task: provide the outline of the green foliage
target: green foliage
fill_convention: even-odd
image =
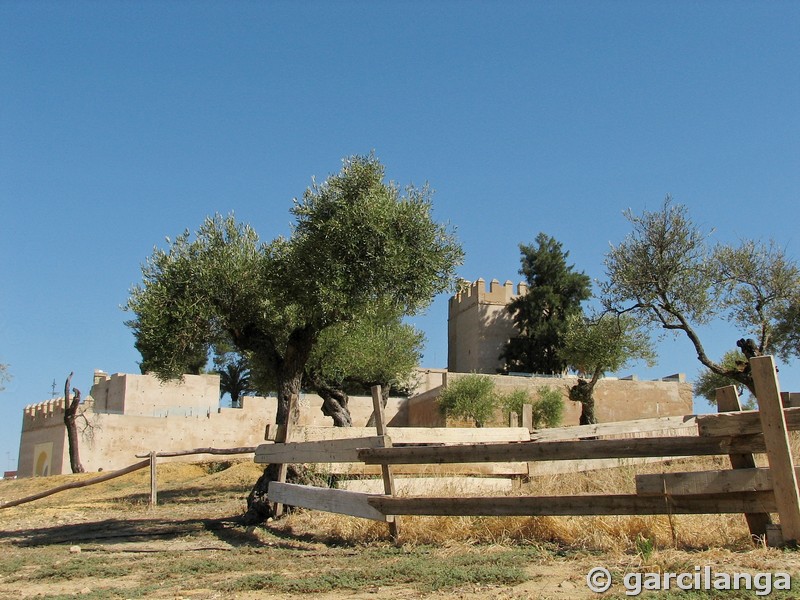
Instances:
[[[637,553],[647,565],[652,557],[655,549],[655,544],[652,537],[646,537],[640,533],[635,542]]]
[[[412,314],[425,307],[436,294],[452,288],[455,282],[453,267],[461,262],[463,254],[452,233],[431,218],[431,190],[407,186],[403,192],[393,183],[384,183],[384,166],[373,156],[347,158],[340,173],[329,177],[321,184],[314,183],[294,205],[291,212],[297,220],[291,239],[282,244],[277,256],[277,278],[282,284],[277,292],[283,299],[283,303],[297,306],[304,321],[317,323],[321,327],[352,318],[376,301],[387,302],[402,314]]]
[[[691,221],[686,206],[673,204],[667,196],[660,211],[652,212],[646,211],[640,217],[627,210],[625,216],[633,226],[633,231],[617,246],[612,248],[605,259],[609,283],[605,288],[605,298],[615,306],[633,307],[648,321],[667,328],[680,327],[680,316],[698,323],[705,323],[712,317],[715,304],[709,262],[710,253],[706,243],[707,235]]]
[[[693,387],[693,392],[695,396],[701,396],[708,400],[712,405],[716,405],[716,389],[727,386],[733,385],[737,385],[737,391],[740,396],[745,393],[746,388],[739,382],[725,375],[716,373],[706,368],[701,371]],[[747,359],[741,351],[737,350],[730,350],[723,355],[722,359],[717,362],[728,371],[743,371],[748,363]]]
[[[716,283],[720,289],[721,306],[727,319],[737,325],[742,333],[755,337],[761,354],[775,351],[787,358],[792,354],[791,345],[786,343],[784,317],[797,303],[800,296],[800,271],[795,262],[786,257],[785,251],[772,240],[767,243],[745,240],[737,247],[720,245],[715,248],[712,258],[712,268],[716,274]]]
[[[800,355],[800,346],[792,317],[797,314],[800,295],[800,272],[797,266],[774,241],[764,243],[746,240],[735,246],[719,244],[712,249],[708,242],[708,234],[692,221],[685,206],[674,204],[668,196],[659,210],[637,216],[628,211],[624,214],[634,228],[621,244],[611,249],[606,259],[608,282],[604,287],[604,301],[608,309],[635,313],[651,326],[674,332],[683,332],[692,343],[701,363],[714,373],[732,378],[752,390],[753,386],[749,372],[727,368],[708,357],[696,328],[718,317],[724,317],[737,325],[742,333],[754,336],[758,351],[765,354],[775,352],[783,356]]]
[[[533,404],[532,411],[533,416],[532,423],[533,428],[552,427],[557,427],[562,423],[564,408],[564,402],[563,397],[560,391],[556,389],[546,386],[542,386],[537,392],[538,400]]]
[[[512,412],[518,414],[516,415],[521,416],[524,405],[533,403],[528,390],[523,388],[517,388],[502,396],[501,401],[505,416],[508,417]]]
[[[542,386],[537,391],[537,399],[533,401],[527,389],[516,389],[503,396],[501,401],[506,416],[513,412],[521,417],[524,405],[529,403],[532,407],[532,427],[537,428],[559,426],[563,418],[564,402],[561,392],[548,386]]]
[[[637,320],[630,316],[606,313],[602,315],[585,316],[581,314],[571,315],[567,320],[567,327],[561,352],[562,359],[573,369],[583,376],[598,377],[605,373],[618,371],[634,360],[645,360],[649,366],[654,366],[656,357],[652,342]]]
[[[141,369],[166,379],[197,371],[204,365],[213,346],[229,347],[248,360],[252,379],[259,385],[272,384],[279,394],[278,422],[285,422],[290,394],[299,392],[303,372],[315,345],[327,328],[364,319],[376,305],[389,307],[397,316],[412,314],[426,306],[435,294],[453,287],[455,266],[462,260],[462,250],[446,227],[431,220],[430,190],[409,187],[402,194],[394,184],[383,182],[384,168],[374,156],[346,158],[341,172],[308,189],[291,211],[297,220],[291,236],[264,244],[247,224],[237,223],[233,216],[208,218],[193,237],[187,231],[165,250],[156,249],[143,268],[143,283],[133,288],[126,308],[136,316],[126,323],[132,328],[142,358]]]
[[[424,333],[409,325],[402,322],[402,316],[386,306],[378,306],[359,318],[332,326],[322,332],[312,352],[307,366],[308,380],[312,382],[319,379],[327,385],[361,392],[367,390],[373,385],[389,386],[398,389],[404,389],[409,385],[420,359],[424,343]]]
[[[461,419],[474,421],[477,427],[481,427],[493,416],[495,411],[500,405],[500,398],[496,392],[494,383],[490,377],[473,373],[456,379],[448,383],[438,399],[440,411],[446,416]]]
[[[536,245],[520,245],[522,266],[520,272],[527,280],[528,292],[512,301],[507,308],[513,315],[519,335],[510,340],[500,357],[505,361],[507,371],[554,374],[563,372],[567,365],[560,354],[566,329],[566,321],[569,316],[580,312],[581,302],[590,296],[590,279],[583,273],[573,272],[574,265],[567,265],[568,252],[563,251],[562,244],[541,232],[536,239]]]

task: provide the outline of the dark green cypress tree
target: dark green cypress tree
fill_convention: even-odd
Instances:
[[[574,265],[567,265],[568,252],[563,251],[562,244],[544,233],[539,233],[533,245],[520,244],[521,258],[520,274],[524,276],[528,285],[527,294],[518,297],[507,306],[513,316],[519,335],[510,339],[500,358],[505,361],[505,371],[549,374],[563,373],[567,365],[560,355],[569,315],[581,312],[581,302],[589,298],[591,293],[590,278],[582,272],[574,272]]]

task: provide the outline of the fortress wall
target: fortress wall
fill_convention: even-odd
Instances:
[[[599,422],[611,422],[663,416],[675,416],[693,414],[692,384],[677,380],[663,381],[640,381],[608,378],[600,380],[595,388],[596,415]],[[579,403],[568,400],[568,391],[577,381],[577,377],[525,377],[498,375],[490,375],[499,393],[506,393],[520,388],[529,390],[533,401],[539,388],[548,387],[559,390],[564,398],[565,411],[562,426],[579,425],[581,410]],[[472,426],[474,424],[441,417],[438,406],[438,398],[441,392],[440,388],[410,399],[408,422],[409,426]],[[486,425],[501,426],[508,425],[505,418],[499,410],[494,420]],[[467,375],[463,373],[448,373],[448,383]]]
[[[111,413],[101,409],[96,411],[96,399],[89,397],[81,409],[90,425],[81,435],[79,447],[81,462],[87,471],[115,470],[137,462],[135,455],[156,451],[175,451],[206,447],[226,448],[257,445],[263,442],[266,425],[275,422],[277,399],[273,397],[244,397],[241,408],[217,408],[213,410],[195,410],[181,414],[170,411],[161,416]],[[18,477],[70,473],[70,468],[63,417],[63,399],[27,406],[24,415],[18,469]],[[321,413],[322,399],[314,394],[302,394],[300,400],[300,424],[306,426],[332,426],[332,420]],[[358,396],[349,398],[351,413],[355,426],[364,426],[372,413],[372,397]],[[394,426],[406,425],[405,399],[389,398],[386,409],[386,420]],[[127,388],[139,394],[142,386],[137,389],[136,380],[143,377],[134,375],[129,379],[117,377],[114,385],[99,388],[116,394],[115,388],[127,380]],[[171,460],[198,461],[204,457],[195,455]],[[117,393],[126,406],[131,406],[125,395]],[[158,403],[145,401],[138,406],[154,406]],[[186,395],[176,397],[176,402],[185,402]],[[84,427],[79,419],[79,430]]]
[[[163,382],[153,375],[119,374],[108,376],[101,372],[96,372],[93,386],[90,394],[95,401],[95,407],[98,412],[124,413],[129,415],[160,416],[167,414],[203,414],[209,411],[216,411],[219,407],[219,375],[214,374],[200,375],[184,375],[182,380]]]

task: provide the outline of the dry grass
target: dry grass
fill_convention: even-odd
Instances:
[[[148,509],[149,474],[146,470],[88,488],[72,490],[26,505],[0,511],[1,588],[14,597],[72,598],[79,594],[89,599],[127,598],[226,597],[248,600],[263,597],[289,598],[313,593],[332,598],[423,598],[432,593],[441,598],[595,598],[585,587],[585,574],[598,563],[618,574],[634,571],[691,571],[694,564],[713,565],[716,570],[799,571],[800,557],[773,549],[752,547],[742,515],[582,517],[402,517],[400,549],[389,542],[386,524],[314,511],[299,510],[265,527],[246,528],[229,520],[244,511],[244,499],[262,469],[248,460],[220,463],[192,464],[174,462],[159,464],[159,507]],[[516,494],[632,493],[635,473],[729,468],[727,459],[699,459],[633,466],[588,473],[541,477],[526,483]],[[0,482],[0,499],[12,499],[44,490],[91,474]],[[73,542],[82,545],[83,552],[74,556],[67,551]],[[608,598],[628,597],[616,587]],[[797,598],[796,591],[778,598]]]
[[[553,517],[401,517],[401,542],[409,545],[486,544],[551,544],[570,549],[625,554],[636,553],[643,540],[660,550],[696,550],[714,548],[740,550],[753,548],[743,515],[714,515]],[[167,502],[178,504],[213,498],[244,509],[243,500],[262,468],[248,460],[241,459],[219,463],[194,464],[182,462],[166,462],[159,465],[159,490],[170,490]],[[731,468],[726,457],[707,457],[641,464],[590,472],[535,477],[512,494],[537,495],[614,494],[634,492],[636,474]],[[276,530],[317,540],[361,545],[387,540],[387,529],[384,523],[320,512],[299,510],[270,525]],[[146,505],[149,473],[143,470],[100,485],[67,492],[36,502],[38,509],[69,506],[73,510]],[[0,482],[0,500],[23,496],[56,486],[77,477],[88,478],[96,474],[84,474]],[[796,452],[800,448],[800,435],[791,439]],[[25,510],[24,506],[7,512]]]

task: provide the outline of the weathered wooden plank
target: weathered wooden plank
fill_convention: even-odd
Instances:
[[[777,374],[772,356],[750,358],[751,373],[753,377],[769,465],[773,482],[773,488],[784,540],[788,543],[800,541],[800,493],[798,493],[798,481],[793,462],[781,400]]]
[[[150,464],[150,506],[154,508],[157,504],[157,454],[155,451],[151,451],[149,456]]]
[[[509,462],[507,463],[460,463],[438,464],[413,464],[409,465],[397,464],[392,464],[392,470],[395,475],[435,475],[439,476],[460,475],[501,476],[524,476],[529,474],[529,465],[525,462]],[[356,463],[343,463],[319,464],[321,469],[332,474],[349,475],[381,475],[382,471],[379,463],[367,465],[362,462]]]
[[[686,430],[685,436],[696,430],[696,417],[692,415],[664,417],[626,421],[535,430],[531,432],[531,441],[556,441],[575,440],[585,438],[593,438],[614,435],[677,430]]]
[[[397,494],[406,496],[415,495],[448,494],[472,494],[507,493],[513,489],[512,479],[504,478],[474,477],[465,476],[463,477],[412,477],[408,478],[394,477],[394,483]],[[348,480],[338,482],[339,488],[364,493],[379,494],[383,493],[383,482],[379,479],[362,479],[358,480]]]
[[[695,456],[729,454],[733,452],[764,452],[762,436],[744,436],[737,438],[703,438],[695,436],[681,437],[539,442],[527,442],[500,444],[476,444],[430,448],[415,446],[378,449],[362,449],[358,451],[359,459],[368,464],[435,464],[469,462],[543,461],[548,460],[577,460],[591,458],[624,458],[658,456]]]
[[[535,477],[558,474],[583,472],[624,467],[634,465],[668,461],[682,458],[684,457],[641,457],[639,458],[623,458],[591,459],[556,461],[534,462],[528,463],[528,477]]]
[[[524,404],[522,407],[522,426],[529,430],[533,430],[533,406],[530,404]]]
[[[268,492],[269,498],[285,505],[294,506],[381,521],[386,521],[385,515],[366,502],[370,495],[343,490],[307,486],[277,482],[270,482]]]
[[[716,389],[716,397],[718,410],[724,412],[741,412],[742,410],[736,386],[731,385]],[[768,528],[772,523],[770,513],[744,513],[752,537],[762,539],[766,537]],[[728,456],[733,469],[752,469],[756,467],[755,459],[752,453],[735,453]],[[758,431],[761,432],[759,420]]]
[[[697,417],[698,431],[701,436],[724,436],[752,434],[761,432],[761,423],[759,411],[743,411],[739,412],[723,412],[716,414],[702,415]],[[793,431],[800,430],[800,408],[785,408],[783,412],[788,430]]]
[[[400,497],[376,496],[368,497],[368,503],[383,513],[408,515],[455,516],[569,516],[668,514],[712,514],[775,511],[775,504],[773,492],[742,492],[734,494],[708,494],[667,497],[628,495],[542,496],[496,497]]]
[[[395,446],[401,444],[451,444],[526,441],[530,440],[530,431],[522,427],[498,427],[476,428],[458,427],[438,428],[416,427],[387,427],[386,431]],[[348,438],[367,437],[375,435],[376,431],[374,427],[354,427],[344,428],[315,426],[299,427],[293,427],[292,441],[315,441]],[[277,439],[283,430],[283,426],[271,426],[268,431],[272,440]]]
[[[646,495],[677,495],[740,492],[745,491],[767,491],[772,490],[772,482],[768,468],[753,468],[752,469],[716,470],[693,472],[682,472],[635,475],[637,494]]]
[[[385,443],[383,436],[372,436],[372,437],[317,441],[313,442],[298,442],[263,444],[257,447],[254,459],[256,463],[266,464],[275,463],[334,463],[353,462],[358,460],[357,448],[377,448],[392,444],[388,438]]]

